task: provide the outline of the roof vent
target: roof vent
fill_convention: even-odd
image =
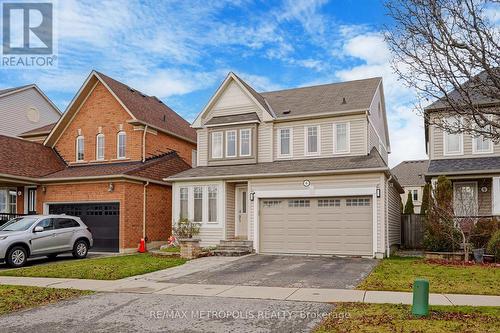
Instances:
[[[287,109],[288,110],[284,110],[283,113],[284,114],[290,114],[291,112],[291,110]]]
[[[346,98],[344,96],[341,104],[347,104]]]

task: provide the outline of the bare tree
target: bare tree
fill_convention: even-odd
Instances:
[[[461,132],[500,141],[500,73],[500,26],[489,18],[488,13],[499,12],[500,0],[386,0],[386,6],[389,16],[393,18],[395,24],[388,27],[386,39],[393,54],[393,68],[401,80],[409,87],[415,90],[422,101],[417,107],[427,122],[451,133]],[[429,117],[421,104],[436,101],[431,107],[449,110],[451,114],[459,117],[464,121],[444,121],[439,117]]]

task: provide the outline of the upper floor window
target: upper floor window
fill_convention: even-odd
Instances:
[[[334,153],[345,153],[349,152],[349,123],[335,123],[334,126]]]
[[[226,132],[226,157],[236,157],[237,153],[236,148],[237,147],[236,140],[236,132],[235,130],[231,130]]]
[[[279,156],[291,156],[292,154],[292,129],[290,128],[282,128],[280,129],[279,130],[279,143],[278,141],[279,147],[279,152],[278,150]]]
[[[126,133],[122,131],[117,134],[117,157],[118,159],[122,159],[126,158]]]
[[[216,158],[222,158],[223,156],[223,133],[221,132],[214,132],[212,133],[211,134],[211,157],[215,159]]]
[[[486,153],[493,153],[493,144],[491,139],[487,138],[483,135],[476,135],[478,136],[473,136],[472,143],[472,149],[473,153],[477,154]],[[478,126],[477,127],[478,130],[482,130],[486,132],[490,132],[491,134],[491,126],[487,126],[486,128],[482,128]]]
[[[463,154],[463,133],[450,133],[444,130],[443,134],[444,142],[444,155],[459,155]],[[457,121],[461,121],[453,118],[448,118],[450,119],[446,119],[446,122],[454,127],[456,126]]]
[[[305,149],[306,155],[318,155],[319,153],[319,143],[320,131],[319,126],[306,126],[305,129],[306,140],[305,145]]]
[[[76,161],[84,161],[84,137],[80,135],[76,139]]]
[[[251,129],[241,129],[240,132],[240,156],[250,156],[251,154]]]
[[[412,200],[414,201],[418,201],[418,190],[413,190],[412,194],[413,196]]]
[[[105,148],[104,142],[104,138],[105,140],[104,134],[101,133],[97,135],[96,140],[96,160],[104,160],[104,146]]]

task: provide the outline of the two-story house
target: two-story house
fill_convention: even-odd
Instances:
[[[52,125],[60,119],[61,113],[51,100],[50,100],[36,84],[30,84],[24,86],[0,90],[0,123],[0,135],[4,135],[16,137],[21,135],[26,132],[30,132],[36,129]]]
[[[440,175],[446,175],[453,183],[455,216],[500,216],[500,143],[484,137],[463,133],[449,133],[435,124],[442,121],[452,125],[454,121],[467,121],[464,117],[452,112],[445,100],[439,100],[429,105],[425,110],[426,117],[425,128],[427,150],[430,160],[426,178],[430,182],[435,183]],[[493,110],[492,115],[500,109],[500,100],[495,100],[475,93],[472,97],[476,105],[481,108],[489,108]],[[452,98],[459,98],[459,94],[454,91],[447,93]],[[463,87],[467,87],[467,83],[464,83]]]
[[[251,241],[257,253],[333,254],[341,255],[382,256],[389,253],[390,247],[400,243],[400,186],[391,176],[387,163],[390,148],[382,83],[382,78],[376,78],[293,89],[259,93],[233,73],[230,73],[191,126],[197,130],[198,150],[197,167],[167,178],[173,185],[173,223],[184,217],[201,224],[200,235],[202,245],[214,245],[223,240],[242,239]]]
[[[425,176],[428,169],[429,161],[427,160],[412,160],[408,161],[404,161],[394,167],[391,171],[397,178],[404,191],[404,192],[401,196],[403,207],[405,206],[409,195],[411,196],[414,207],[414,213],[420,214],[421,210],[424,187],[426,183]]]
[[[141,238],[145,238],[152,247],[165,242],[171,234],[171,185],[162,179],[168,176],[190,168],[196,145],[196,133],[186,121],[156,97],[148,96],[99,72],[93,71],[73,99],[60,119],[50,132],[42,144],[9,137],[0,137],[0,168],[1,182],[10,189],[5,201],[12,212],[23,213],[55,214],[64,213],[80,217],[92,230],[95,250],[120,252],[135,251]]]

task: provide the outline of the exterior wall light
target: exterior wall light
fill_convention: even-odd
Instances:
[[[252,201],[253,203],[255,196],[255,192],[251,192],[250,195],[250,201]]]
[[[381,192],[380,188],[377,188],[376,191],[376,197],[379,198],[381,197]]]

